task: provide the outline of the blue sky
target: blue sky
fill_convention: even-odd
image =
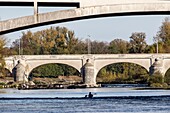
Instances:
[[[148,44],[152,44],[153,42],[153,38],[159,30],[159,28],[161,25],[165,17],[169,17],[166,15],[152,15],[150,16],[127,16],[111,17],[94,19],[82,20],[57,24],[54,24],[46,26],[38,27],[21,31],[19,31],[11,33],[5,35],[10,41],[11,42],[15,40],[15,39],[19,39],[22,35],[21,32],[30,30],[34,32],[44,29],[48,28],[51,26],[63,26],[68,28],[69,29],[74,31],[76,36],[80,39],[84,39],[89,38],[88,35],[90,35],[91,40],[93,40],[104,41],[109,42],[117,38],[123,39],[129,41],[129,38],[133,32],[145,32],[146,34],[146,40]],[[14,7],[11,8],[7,7],[0,7],[0,20],[6,20],[12,18],[14,18],[23,16],[32,15],[33,13],[33,8],[27,7],[20,7],[22,8]],[[39,11],[41,13],[59,10],[63,9],[61,8],[40,8]]]

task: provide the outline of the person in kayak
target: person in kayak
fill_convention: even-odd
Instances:
[[[89,98],[93,98],[93,95],[90,91],[88,95]]]

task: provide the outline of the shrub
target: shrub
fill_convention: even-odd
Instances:
[[[149,87],[158,88],[168,88],[168,85],[165,83],[160,84],[162,83],[153,83],[149,85],[151,86]]]
[[[46,85],[47,83],[43,81],[38,80],[40,81],[36,80],[32,81],[37,85]]]
[[[168,88],[168,84],[166,83],[164,83],[162,84],[164,88]]]
[[[164,86],[160,83],[154,83],[150,84],[150,87],[153,87],[160,88]]]
[[[6,85],[6,83],[2,82],[0,82],[0,85]]]
[[[151,76],[150,75],[149,81],[149,85],[153,84],[154,83],[158,83],[163,84],[164,83],[164,79],[161,73],[158,72],[156,73]]]
[[[164,79],[165,83],[169,84],[170,86],[170,70],[168,70],[168,71],[165,75]]]

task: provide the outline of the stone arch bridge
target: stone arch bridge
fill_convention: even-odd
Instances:
[[[73,67],[79,71],[83,76],[84,83],[90,87],[96,85],[96,79],[97,75],[101,68],[102,68],[110,64],[116,63],[120,63],[125,62],[137,64],[143,67],[149,72],[151,72],[151,67],[156,66],[154,67],[155,71],[157,71],[161,72],[163,75],[164,76],[166,72],[170,67],[170,54],[106,54],[84,54],[80,55],[19,55],[7,57],[5,59],[6,65],[6,69],[8,69],[11,73],[12,71],[12,70],[16,65],[19,59],[24,66],[26,70],[25,74],[29,75],[33,69],[41,65],[53,63],[57,63],[66,64]],[[88,63],[87,61],[88,59]]]
[[[34,15],[22,17],[1,21],[0,22],[0,35],[16,31],[30,28],[35,27],[51,24],[59,23],[77,20],[92,18],[106,17],[111,16],[135,15],[139,15],[158,14],[169,14],[170,10],[170,1],[168,0],[56,0],[58,1],[52,0],[0,0],[0,6],[33,6],[34,8]],[[66,10],[59,11],[44,13],[38,13],[38,7],[42,7],[40,6],[44,6],[49,7],[51,6],[56,7],[54,6],[76,7]]]

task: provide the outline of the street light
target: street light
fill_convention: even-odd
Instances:
[[[19,55],[23,54],[23,48],[21,46],[23,45],[22,42],[23,44],[22,39],[17,39],[18,43],[18,53]]]
[[[154,41],[156,45],[155,50],[156,48],[156,54],[160,53],[159,52],[159,36],[155,36],[154,39]]]

